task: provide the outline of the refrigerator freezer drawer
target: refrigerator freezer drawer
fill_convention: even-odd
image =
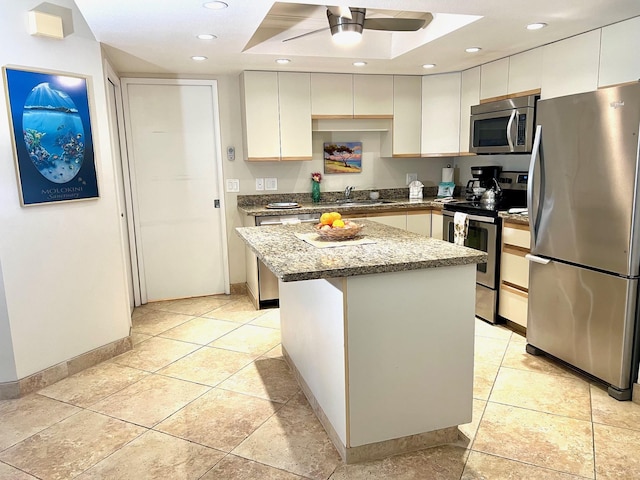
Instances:
[[[547,265],[531,262],[530,269],[527,332],[527,343],[572,365],[620,389],[629,389],[631,384],[633,341],[638,280],[632,280],[552,261]]]

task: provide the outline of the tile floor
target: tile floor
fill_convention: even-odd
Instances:
[[[424,479],[629,479],[640,478],[640,404],[611,400],[604,389],[548,361],[525,354],[525,339],[511,331],[476,320],[474,407],[472,422],[459,428],[471,441],[438,447],[374,462],[345,466],[319,424],[280,354],[278,310],[255,311],[245,296],[221,296],[153,303],[135,310],[133,317],[133,350],[23,398],[0,402],[0,480],[47,479],[272,479],[393,480]]]

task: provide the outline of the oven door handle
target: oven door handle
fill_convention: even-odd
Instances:
[[[469,221],[474,221],[482,223],[487,223],[494,224],[496,223],[496,219],[492,217],[484,216],[480,216],[471,214],[467,214],[467,217]],[[443,211],[443,215],[446,216],[450,217],[454,217],[455,213],[456,212],[450,211]]]
[[[510,152],[514,152],[514,142],[512,132],[512,128],[513,124],[516,114],[516,110],[514,109],[511,113],[506,129],[506,134]]]

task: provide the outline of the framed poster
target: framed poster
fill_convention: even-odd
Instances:
[[[3,67],[8,102],[21,204],[27,206],[55,202],[85,200],[99,197],[98,191],[90,117],[87,78],[71,74],[48,73],[16,68]]]
[[[362,173],[362,142],[343,142],[341,143],[324,143],[323,147],[324,153],[324,173],[328,174],[337,173]]]

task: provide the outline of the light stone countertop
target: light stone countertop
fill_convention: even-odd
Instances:
[[[357,223],[365,225],[361,235],[377,243],[326,248],[317,248],[296,237],[295,233],[315,232],[312,224],[299,224],[236,228],[237,233],[273,273],[284,282],[402,271],[481,263],[487,261],[487,255],[483,252],[370,221],[363,220]]]
[[[507,222],[512,223],[523,225],[529,225],[529,218],[527,214],[510,214],[506,212],[500,212],[499,215],[503,220],[503,222]]]

